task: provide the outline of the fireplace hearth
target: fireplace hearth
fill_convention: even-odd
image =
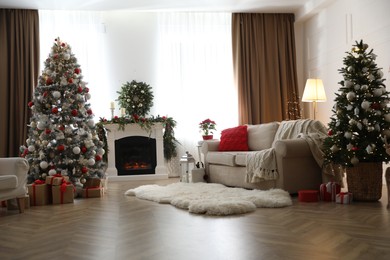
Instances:
[[[151,174],[155,174],[156,161],[156,140],[152,138],[140,136],[131,136],[122,138],[115,141],[115,165],[119,175],[130,175]]]
[[[107,129],[108,158],[106,174],[107,173],[108,181],[145,180],[151,180],[168,179],[168,171],[165,164],[163,148],[163,127],[161,123],[156,123],[151,127],[150,131],[142,128],[136,124],[127,124],[124,128],[119,128],[119,124],[110,124],[104,125]]]

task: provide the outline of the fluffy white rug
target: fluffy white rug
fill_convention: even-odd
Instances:
[[[126,191],[124,195],[135,196],[141,199],[154,201],[159,203],[170,204],[182,209],[188,209],[190,213],[213,215],[225,215],[242,214],[254,211],[256,208],[265,207],[270,208],[283,207],[292,205],[292,201],[290,195],[285,191],[280,189],[262,190],[248,190],[240,188],[230,188],[220,184],[202,183],[186,183],[178,182],[166,186],[152,185],[145,185]]]

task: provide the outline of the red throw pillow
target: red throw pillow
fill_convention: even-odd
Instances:
[[[248,138],[247,125],[242,125],[244,126],[240,126],[223,130],[221,133],[221,138],[218,150],[221,151],[247,151],[249,150],[248,145]]]

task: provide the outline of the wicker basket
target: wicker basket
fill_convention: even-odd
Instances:
[[[354,201],[377,201],[381,198],[382,194],[382,162],[362,162],[357,165],[353,167],[347,167],[346,171],[347,175],[347,179],[348,191],[352,193]]]

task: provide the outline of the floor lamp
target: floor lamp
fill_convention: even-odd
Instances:
[[[302,99],[303,102],[313,102],[314,120],[316,119],[317,106],[317,102],[325,102],[326,100],[326,96],[322,80],[320,79],[307,79]]]

